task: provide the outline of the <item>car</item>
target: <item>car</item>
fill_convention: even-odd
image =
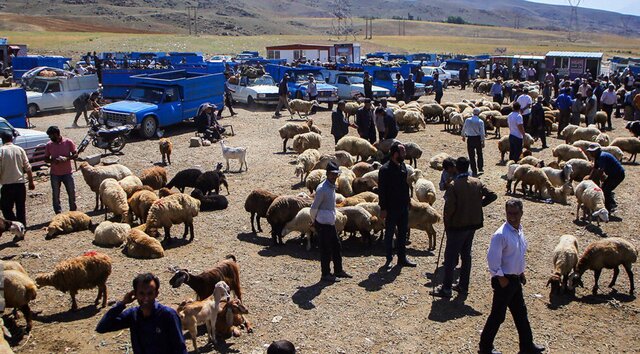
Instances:
[[[430,79],[426,80],[429,82],[423,82],[426,84],[430,84],[433,79],[433,75],[437,72],[439,75],[439,77],[443,84],[443,88],[446,88],[451,80],[451,74],[440,67],[428,66],[422,66],[421,68],[425,76],[425,78],[430,77]]]
[[[15,136],[14,143],[23,148],[26,152],[30,162],[33,168],[44,166],[45,164],[44,158],[45,154],[45,145],[50,140],[47,134],[40,131],[29,129],[14,128],[6,119],[0,117],[0,132],[6,132]]]
[[[359,96],[364,96],[364,72],[352,72],[330,71],[330,77],[327,83],[328,83],[338,88],[338,97],[343,100],[351,100]],[[372,85],[372,91],[374,99],[388,98],[390,94],[388,89],[381,87]]]
[[[229,87],[236,91],[231,94],[234,101],[246,104],[250,106],[257,104],[273,105],[279,102],[278,87],[273,78],[269,75],[264,75],[257,78],[252,78],[245,76],[240,77],[239,82],[236,84],[229,82]]]

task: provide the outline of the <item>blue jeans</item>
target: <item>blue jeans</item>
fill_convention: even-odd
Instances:
[[[393,237],[397,227],[396,244],[398,259],[399,262],[406,259],[406,237],[408,230],[408,206],[403,208],[388,210],[385,222],[385,235],[386,257],[387,261],[391,261],[393,257]]]
[[[509,135],[509,142],[510,146],[509,155],[509,159],[514,161],[516,162],[520,160],[520,156],[522,152],[523,146],[523,139],[521,139],[513,135]]]
[[[53,208],[55,213],[58,214],[62,211],[60,204],[60,187],[63,183],[68,195],[70,211],[74,211],[78,208],[76,207],[75,192],[75,188],[73,176],[72,174],[67,174],[65,175],[51,175],[52,196]]]

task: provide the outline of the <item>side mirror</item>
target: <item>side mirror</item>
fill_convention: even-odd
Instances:
[[[329,84],[327,83],[329,83],[329,78],[325,78],[325,83]]]

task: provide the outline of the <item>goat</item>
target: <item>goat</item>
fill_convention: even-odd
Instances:
[[[246,155],[247,149],[246,147],[230,147],[225,145],[224,140],[220,140],[222,151],[223,156],[226,161],[226,171],[230,170],[229,169],[229,159],[235,159],[240,161],[240,167],[239,171],[242,171],[242,167],[244,164],[245,170],[248,170],[246,159]]]
[[[203,272],[197,275],[193,275],[186,269],[180,269],[176,267],[170,267],[169,270],[175,272],[169,282],[173,288],[177,288],[186,283],[189,286],[196,292],[198,300],[204,299],[212,295],[216,284],[220,281],[225,281],[234,292],[238,298],[241,298],[241,292],[239,272],[239,268],[236,262],[235,256],[231,255],[227,255],[224,260],[217,262],[212,269]]]

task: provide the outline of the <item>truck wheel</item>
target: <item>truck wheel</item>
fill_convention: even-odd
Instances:
[[[126,144],[126,141],[124,136],[120,136],[116,138],[115,138],[109,146],[109,151],[114,154],[119,152],[123,149]]]
[[[38,111],[38,107],[37,105],[32,103],[28,105],[27,114],[29,117],[33,117],[37,115]]]
[[[443,88],[445,89],[447,88],[449,84],[449,80],[445,80],[445,82],[443,84]]]
[[[156,133],[157,129],[157,123],[155,118],[153,117],[146,117],[142,122],[140,130],[140,132],[143,137],[147,139],[151,139]]]
[[[248,108],[253,109],[255,109],[256,104],[254,100],[251,96],[248,96],[247,100],[247,104]]]

